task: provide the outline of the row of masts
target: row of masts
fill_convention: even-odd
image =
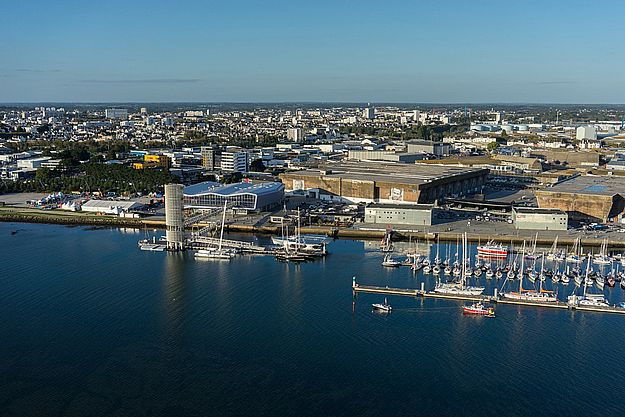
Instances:
[[[544,288],[544,282],[549,278],[555,283],[569,284],[572,280],[576,285],[572,296],[579,302],[591,302],[595,305],[607,305],[607,301],[598,294],[591,294],[587,291],[594,285],[601,291],[606,286],[613,287],[620,280],[620,286],[625,290],[625,273],[619,270],[618,264],[614,267],[613,258],[606,264],[603,259],[607,256],[607,241],[603,243],[599,254],[582,254],[581,241],[577,240],[574,246],[573,259],[569,256],[557,256],[557,239],[548,253],[540,252],[536,247],[537,236],[529,246],[524,241],[520,252],[510,251],[504,259],[494,259],[495,266],[487,259],[482,259],[478,256],[475,263],[475,270],[471,266],[471,252],[468,248],[467,233],[462,235],[462,244],[459,237],[456,243],[455,259],[452,264],[452,245],[447,244],[445,260],[440,259],[440,243],[437,238],[434,260],[427,256],[423,256],[417,240],[413,251],[407,251],[408,258],[404,261],[392,260],[390,253],[385,255],[383,266],[394,266],[409,265],[413,271],[421,271],[425,274],[434,274],[437,279],[434,291],[451,294],[479,295],[485,287],[469,285],[468,281],[471,276],[479,278],[484,271],[487,279],[506,277],[501,287],[501,297],[522,301],[541,302],[558,302],[557,292]],[[591,267],[593,264],[612,265],[612,269],[605,275]],[[517,291],[506,290],[506,285],[516,279],[520,280]],[[526,278],[533,284],[533,288],[524,288],[522,281]],[[555,268],[551,269],[545,267],[545,260],[553,262]],[[585,274],[578,266],[586,260],[586,269]],[[441,276],[454,276],[451,280],[442,281]],[[582,295],[575,295],[576,288],[583,288]],[[526,268],[526,261],[532,265]]]

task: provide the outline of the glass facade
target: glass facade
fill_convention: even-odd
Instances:
[[[253,194],[243,194],[223,195],[215,193],[204,194],[191,196],[184,196],[184,203],[185,207],[210,208],[219,208],[224,206],[224,199],[235,208],[238,208],[250,210],[257,210],[256,204],[257,202],[257,196]]]

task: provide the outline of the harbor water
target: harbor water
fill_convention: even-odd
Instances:
[[[231,261],[195,260],[191,253],[140,252],[136,241],[147,237],[143,231],[119,229],[0,223],[1,268],[0,273],[0,416],[216,416],[245,415],[268,416],[569,416],[623,416],[621,363],[625,354],[625,316],[619,315],[506,305],[496,305],[496,318],[463,316],[460,301],[389,296],[394,311],[386,316],[372,312],[370,304],[384,301],[376,294],[351,294],[352,276],[362,284],[416,289],[425,278],[426,290],[434,286],[433,276],[414,275],[409,267],[382,268],[383,255],[370,243],[341,239],[328,244],[330,255],[317,261],[299,264],[278,262],[271,256],[239,256]],[[625,293],[618,285],[604,290],[611,303],[623,302]],[[560,299],[566,299],[575,286],[557,284]],[[480,278],[488,294],[503,282]],[[228,236],[232,238],[257,239],[251,236]]]

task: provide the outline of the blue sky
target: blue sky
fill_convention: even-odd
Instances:
[[[625,103],[625,1],[452,1],[448,0],[376,1],[160,1],[32,1],[4,2],[0,16],[0,102],[77,101],[224,101],[467,102]]]

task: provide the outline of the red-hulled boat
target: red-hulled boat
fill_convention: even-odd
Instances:
[[[490,241],[485,244],[477,247],[478,256],[482,258],[506,258],[508,254],[508,247],[503,245],[500,243],[495,243],[494,241]]]
[[[463,306],[463,314],[468,315],[479,315],[489,317],[495,317],[495,312],[493,307],[486,307],[480,302],[476,302],[469,306]]]

